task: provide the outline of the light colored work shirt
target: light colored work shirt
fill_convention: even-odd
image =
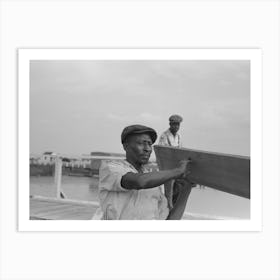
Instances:
[[[136,190],[129,190],[122,187],[121,182],[122,177],[129,172],[138,173],[138,172],[130,163],[125,160],[113,161],[103,160],[99,170],[99,196],[101,209],[103,214],[102,219],[115,220],[149,220],[158,219],[165,220],[169,214],[169,210],[167,204],[167,200],[161,190],[161,187],[157,187],[148,189]],[[143,174],[151,171],[143,167]]]
[[[164,132],[163,133],[160,137],[158,145],[168,146],[175,147],[182,147],[181,135],[178,133],[175,134],[175,136],[171,133],[169,129]]]

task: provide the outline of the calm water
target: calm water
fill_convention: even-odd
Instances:
[[[197,187],[192,189],[187,205],[186,212],[191,213],[223,217],[227,217],[243,219],[250,219],[250,200],[208,188],[201,189]],[[97,190],[98,178],[79,177],[69,176],[62,176],[62,189],[67,198],[72,199],[94,201],[98,201]],[[36,195],[49,196],[51,192],[51,190],[54,179],[53,177],[30,177],[30,194]]]

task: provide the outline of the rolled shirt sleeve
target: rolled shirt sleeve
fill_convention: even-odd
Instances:
[[[164,132],[160,137],[158,145],[169,146],[168,139],[167,140],[167,136]]]
[[[121,186],[121,182],[122,176],[126,174],[128,172],[115,163],[111,162],[102,161],[99,172],[99,189],[100,191],[104,190],[111,191],[129,191]]]

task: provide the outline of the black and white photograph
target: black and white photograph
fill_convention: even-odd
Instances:
[[[260,54],[259,50],[246,50],[243,58],[230,59],[230,54],[240,55],[243,50],[217,50],[208,52],[208,59],[185,59],[184,55],[193,55],[191,50],[126,50],[135,56],[127,58],[75,60],[29,59],[29,148],[29,220],[94,220],[145,220],[210,221],[251,221],[251,189],[258,193],[258,186],[251,187],[251,109],[252,73],[258,71],[250,55]],[[119,54],[125,50],[103,50],[103,55]],[[223,53],[228,59],[215,58],[215,53]],[[205,55],[206,51],[200,50],[195,55]],[[19,50],[19,57],[25,54],[27,50]],[[258,198],[253,196],[254,204],[258,203]],[[93,54],[101,50],[91,50]],[[148,54],[150,59],[142,57]],[[167,55],[167,59],[162,59],[163,55]],[[76,52],[83,53],[83,49]]]
[[[188,280],[280,280],[279,166],[280,162],[280,82],[280,0],[187,0],[173,1],[79,0],[41,1],[23,0],[1,0],[0,5],[0,227],[0,279],[11,280]]]

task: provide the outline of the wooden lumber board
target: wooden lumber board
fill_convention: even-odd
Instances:
[[[193,160],[190,166],[190,174],[188,178],[195,183],[209,187],[246,198],[250,199],[250,158],[248,157],[206,152],[182,148],[176,148],[172,147],[155,145],[154,148],[159,168],[163,170],[174,168],[178,166],[180,160],[189,159]]]

